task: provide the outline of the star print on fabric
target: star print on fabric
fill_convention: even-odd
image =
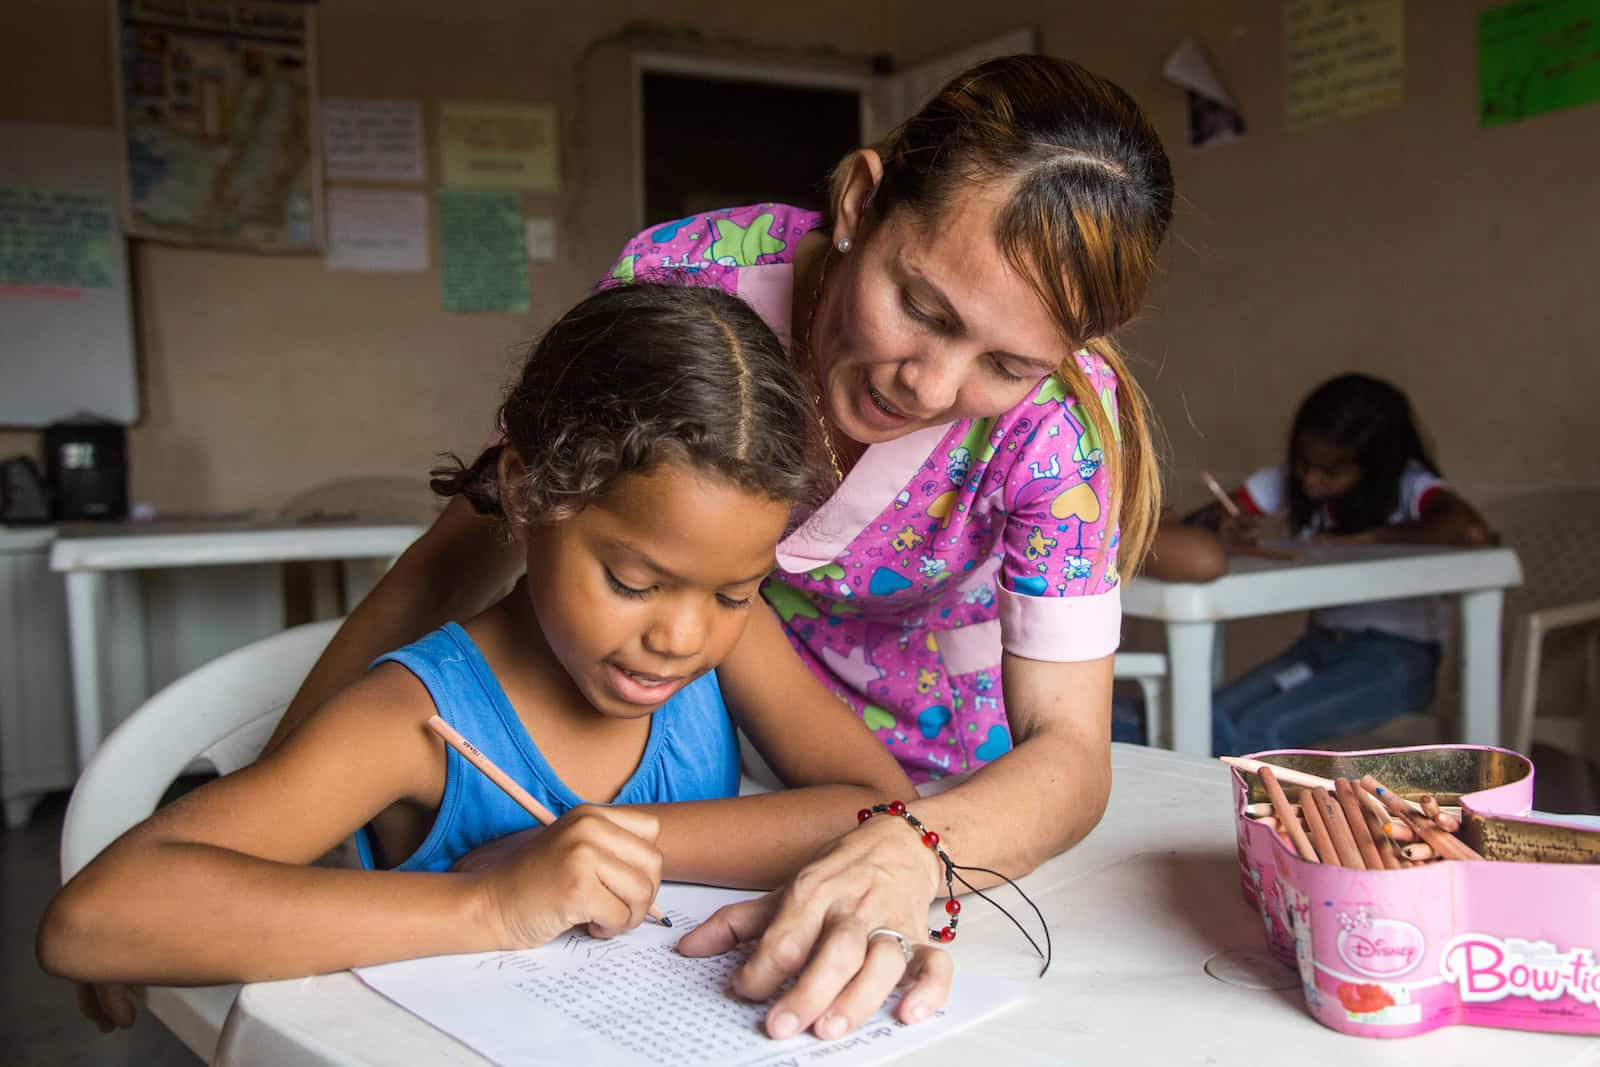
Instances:
[[[815,604],[803,593],[778,581],[768,581],[762,587],[762,593],[783,622],[787,623],[798,617],[813,619],[819,618],[819,613]]]
[[[725,266],[754,266],[761,255],[781,252],[787,247],[787,243],[771,234],[770,229],[775,219],[774,213],[768,212],[758,216],[743,228],[729,218],[715,219],[715,226],[718,236],[707,249],[704,258]]]
[[[609,276],[626,284],[631,284],[635,277],[635,263],[639,257],[638,255],[629,255],[621,258],[617,263]]]
[[[847,682],[858,692],[864,692],[868,684],[885,678],[885,672],[877,666],[867,661],[865,649],[859,646],[850,648],[848,655],[842,655],[832,648],[824,648],[821,653],[821,658],[838,678]]]

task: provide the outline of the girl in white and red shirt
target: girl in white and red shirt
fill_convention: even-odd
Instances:
[[[1407,543],[1467,546],[1487,544],[1490,534],[1481,516],[1446,483],[1421,440],[1406,394],[1388,383],[1362,374],[1346,374],[1320,385],[1300,406],[1291,430],[1287,463],[1254,472],[1232,495],[1242,513],[1235,518],[1214,504],[1190,516],[1191,523],[1216,528],[1226,547],[1255,543],[1261,516],[1286,512],[1290,531],[1298,539],[1342,543]],[[1440,598],[1428,597],[1329,608],[1313,613],[1308,632],[1290,647],[1217,692],[1213,704],[1213,749],[1218,755],[1303,746],[1332,736],[1366,729],[1432,701],[1441,645],[1449,624]]]

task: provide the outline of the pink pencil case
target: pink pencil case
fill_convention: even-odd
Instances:
[[[1345,1034],[1401,1038],[1453,1024],[1600,1035],[1600,833],[1531,818],[1534,772],[1531,760],[1508,750],[1473,745],[1345,752],[1287,751],[1253,753],[1251,757],[1327,778],[1374,776],[1400,795],[1435,794],[1443,805],[1461,804],[1462,838],[1490,862],[1440,862],[1399,870],[1359,870],[1304,861],[1273,829],[1248,817],[1246,805],[1268,800],[1255,775],[1234,772],[1234,800],[1243,893],[1262,916],[1269,948],[1282,962],[1298,969],[1308,1010],[1322,1023]]]

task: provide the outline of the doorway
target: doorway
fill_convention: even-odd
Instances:
[[[715,209],[771,201],[819,211],[825,204],[828,176],[837,162],[861,143],[862,91],[851,87],[772,82],[691,72],[642,69],[640,91],[644,219],[657,221],[675,219]]]

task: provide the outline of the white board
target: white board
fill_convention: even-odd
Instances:
[[[22,189],[33,195],[90,194],[96,204],[102,196],[109,209],[110,241],[100,285],[22,284],[0,277],[0,425],[35,427],[84,411],[127,425],[138,415],[137,379],[126,248],[118,219],[121,153],[114,130],[97,128],[0,122],[0,189],[14,199]]]

